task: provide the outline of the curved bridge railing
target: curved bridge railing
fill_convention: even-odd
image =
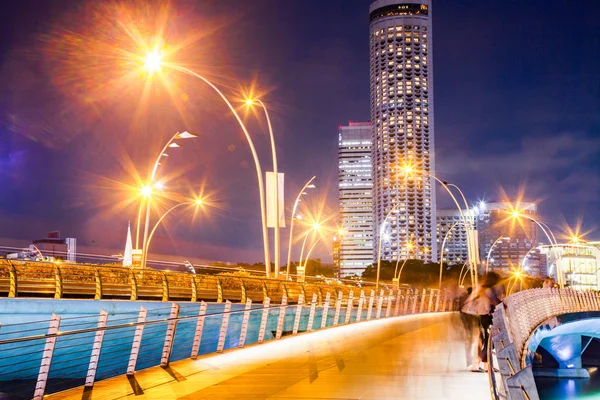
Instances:
[[[97,300],[109,299],[176,301],[197,301],[201,300],[221,302],[227,299],[244,303],[247,299],[262,301],[268,297],[275,302],[280,302],[285,294],[291,304],[297,302],[300,294],[309,299],[315,292],[321,303],[326,292],[343,292],[345,296],[357,287],[345,284],[327,283],[309,278],[303,283],[265,278],[258,276],[243,276],[231,274],[208,274],[165,271],[150,269],[133,269],[111,266],[89,265],[61,263],[19,262],[0,260],[0,296],[11,297],[40,297],[93,299]],[[365,291],[375,285],[367,282],[361,283]]]
[[[499,382],[496,387],[492,386],[492,398],[497,399],[539,399],[533,376],[532,368],[528,361],[527,345],[532,335],[538,327],[549,319],[564,314],[600,310],[600,292],[578,291],[570,289],[544,288],[527,290],[516,293],[506,298],[494,311],[492,330],[490,337],[490,349],[494,349],[495,356],[500,377],[491,381]],[[490,368],[490,374],[494,374],[494,368]]]
[[[157,303],[155,309],[140,308],[139,312],[117,313],[110,314],[102,309],[101,314],[63,318],[55,313],[49,321],[40,321],[0,326],[0,392],[20,398],[42,399],[47,394],[66,390],[70,388],[84,386],[84,390],[92,390],[94,381],[125,374],[134,381],[134,371],[159,365],[167,369],[171,361],[242,347],[247,344],[279,339],[283,336],[383,318],[439,311],[453,311],[455,300],[446,297],[440,302],[425,291],[394,291],[366,294],[362,289],[358,294],[351,290],[347,294],[340,290],[326,293],[322,300],[313,292],[306,302],[304,295],[300,294],[295,305],[289,305],[286,294],[275,306],[268,297],[257,308],[249,297],[243,304],[233,304],[229,300],[221,304],[201,302]]]

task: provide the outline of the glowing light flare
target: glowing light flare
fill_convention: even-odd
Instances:
[[[146,185],[145,185],[140,189],[140,193],[143,197],[147,198],[151,197],[153,193],[153,189],[152,186]]]
[[[160,70],[163,64],[163,56],[160,51],[156,48],[149,52],[148,52],[144,58],[144,66],[145,70],[149,72],[150,75]]]

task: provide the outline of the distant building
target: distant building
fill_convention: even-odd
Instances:
[[[561,244],[552,247],[548,245],[541,246],[541,252],[548,258],[548,268],[547,275],[558,281],[557,272],[562,272],[564,285],[575,289],[586,290],[600,290],[600,242],[592,242],[588,243],[568,244]]]
[[[432,52],[432,17],[430,0],[376,0],[370,6],[370,115],[372,127],[373,199],[375,238],[382,237],[382,259],[387,260],[403,259],[415,256],[427,262],[437,260],[435,184],[426,174],[405,175],[401,167],[406,164],[429,174],[435,174],[433,65]],[[376,251],[373,258],[377,258]]]
[[[443,262],[450,265],[457,264],[462,264],[468,261],[468,256],[467,233],[461,214],[457,208],[451,209],[438,209],[436,215],[436,229],[438,250],[440,253],[443,251]],[[472,218],[471,210],[463,210],[464,217]],[[442,250],[442,243],[447,234],[444,250]]]
[[[340,231],[338,236],[339,242],[339,260],[340,276],[346,276],[354,274],[360,275],[373,259],[373,224],[372,201],[371,154],[371,127],[368,122],[360,123],[350,122],[348,126],[340,126],[338,140],[338,160],[339,172],[338,176],[339,194],[339,215]]]
[[[76,238],[70,238],[60,239],[60,233],[56,231],[57,232],[50,232],[47,238],[33,241],[33,245],[39,250],[44,257],[51,257],[65,261],[72,262],[76,262]]]
[[[542,269],[542,264],[540,260],[538,230],[536,223],[527,218],[522,217],[517,220],[511,216],[510,212],[512,205],[507,202],[480,203],[474,210],[477,215],[476,225],[478,230],[480,255],[483,268],[485,268],[486,260],[492,244],[496,242],[490,254],[490,260],[489,269],[498,272],[508,272],[518,268],[525,261],[526,271],[530,276],[544,277],[546,271]],[[520,203],[519,207],[523,215],[536,218],[537,209],[535,203]],[[499,237],[510,238],[495,242]]]

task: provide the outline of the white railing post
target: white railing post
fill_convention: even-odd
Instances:
[[[266,330],[267,320],[268,320],[270,303],[270,299],[271,298],[267,297],[264,300],[263,305],[263,309],[260,326],[259,331],[258,343],[263,343]]]
[[[353,307],[353,290],[351,290],[350,289],[348,298],[347,309],[345,319],[345,323],[346,325],[350,323],[351,316]]]
[[[433,304],[434,290],[432,289],[430,289],[429,296],[428,312],[432,312],[433,310]]]
[[[412,310],[411,314],[415,315],[417,310],[417,306],[419,295],[419,290],[417,289],[415,289],[415,291],[413,295],[413,301]]]
[[[298,332],[300,319],[304,301],[304,296],[299,294],[298,303],[296,307],[296,310],[292,334],[296,336]]]
[[[133,339],[131,351],[126,374],[129,375],[133,375],[134,373],[140,349],[143,332],[145,325],[147,314],[147,309],[141,305],[138,316],[137,323]]]
[[[372,289],[370,295],[369,300],[367,314],[367,321],[371,320],[372,310],[374,302],[375,291],[373,290]]]
[[[396,317],[398,317],[400,312],[401,293],[401,289],[399,289],[397,293],[396,300],[394,315]]]
[[[422,292],[420,305],[419,309],[419,313],[422,314],[424,310],[425,305],[426,289],[424,288]]]
[[[42,400],[44,396],[54,350],[60,325],[61,317],[54,313],[52,313],[46,341],[42,355],[38,376],[33,398],[35,400]]]
[[[177,303],[172,303],[169,319],[167,327],[161,360],[160,365],[164,367],[168,365],[169,363],[173,345],[174,338],[176,330],[179,315],[180,307]]]
[[[198,355],[200,347],[204,324],[207,307],[207,302],[201,301],[199,310],[197,323],[194,337],[191,355],[191,359],[196,359]]]
[[[86,377],[85,384],[86,387],[93,387],[95,379],[96,372],[98,367],[99,358],[105,332],[106,324],[107,324],[108,312],[104,310],[100,310],[99,321],[98,319],[97,329],[94,340]]]
[[[387,304],[385,317],[388,318],[391,316],[392,305],[393,291],[394,290],[389,290],[388,293],[388,299]]]
[[[384,299],[384,291],[385,290],[381,289],[378,299],[377,306],[376,319],[378,319],[381,317],[382,307]]]
[[[325,300],[323,307],[322,317],[321,324],[321,329],[325,328],[327,324],[328,315],[330,300],[331,296],[330,292],[327,292]]]
[[[248,327],[250,314],[252,305],[252,300],[248,298],[246,301],[244,314],[241,327],[240,336],[238,347],[244,347],[247,334]]]
[[[359,300],[357,311],[357,315],[355,321],[356,322],[360,322],[362,318],[362,312],[365,300],[365,294],[363,290],[361,290]]]
[[[315,292],[312,297],[312,299],[309,316],[307,327],[307,331],[313,331],[314,315],[315,317],[317,299],[317,295]]]
[[[287,308],[287,296],[283,295],[282,299],[281,306],[279,309],[279,314],[277,327],[276,334],[276,339],[280,339],[282,336],[285,321],[285,317]]]
[[[412,289],[407,289],[405,294],[404,296],[403,311],[403,315],[408,315],[408,310],[410,298],[412,291]]]
[[[342,302],[343,292],[339,290],[338,295],[336,302],[336,305],[334,317],[333,326],[337,326],[341,310],[341,304]]]
[[[219,336],[217,348],[217,352],[220,353],[224,350],[224,348],[227,332],[230,315],[230,312],[232,307],[232,303],[227,299],[224,309],[221,326]]]

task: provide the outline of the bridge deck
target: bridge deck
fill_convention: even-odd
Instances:
[[[381,399],[489,399],[489,391],[486,374],[466,372],[464,344],[450,314],[430,314],[426,315],[385,319],[330,329],[205,357],[194,360],[185,360],[172,363],[169,369],[153,368],[135,373],[135,382],[123,376],[98,382],[92,391],[85,393],[82,387],[49,396],[46,399],[120,399],[137,394],[136,399]]]

